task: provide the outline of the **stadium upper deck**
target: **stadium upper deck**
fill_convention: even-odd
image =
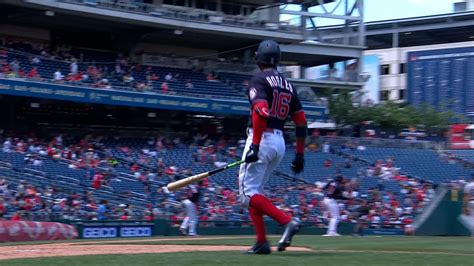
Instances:
[[[113,39],[106,40],[130,49],[144,41],[156,44],[188,48],[186,56],[218,55],[225,52],[228,57],[242,58],[244,62],[252,62],[252,47],[261,40],[271,38],[282,42],[283,63],[287,65],[297,65],[308,67],[361,58],[364,45],[363,0],[349,1],[338,0],[312,1],[155,1],[151,4],[145,3],[149,1],[73,0],[58,0],[40,1],[36,0],[18,1],[3,0],[1,24],[8,24],[40,27],[51,32],[50,37],[57,38],[58,32],[65,32],[77,29],[87,33],[95,41],[105,42],[104,37],[112,35]],[[349,31],[349,26],[355,26],[356,38],[341,38],[336,43],[332,40],[327,42],[319,35],[320,29],[314,21],[319,18],[329,18],[337,20]],[[355,79],[343,82],[335,81],[314,86],[319,81],[302,80],[293,82],[312,87],[324,87],[333,86],[341,88],[357,88],[362,85],[357,74]],[[330,2],[337,2],[338,7],[346,4],[346,14],[338,15],[324,8],[325,12],[308,11],[309,7]],[[280,21],[280,14],[301,16],[301,23],[295,25]],[[302,11],[287,10],[284,7],[287,2],[302,3]],[[98,38],[90,33],[96,33]]]

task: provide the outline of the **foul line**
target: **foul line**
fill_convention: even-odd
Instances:
[[[314,252],[319,253],[329,252],[350,253],[381,253],[402,254],[418,254],[439,255],[444,255],[465,256],[474,256],[474,254],[463,253],[445,252],[439,251],[441,252],[431,251],[410,251],[388,250],[357,250],[335,249],[313,249]]]

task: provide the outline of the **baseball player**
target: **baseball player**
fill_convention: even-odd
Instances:
[[[354,236],[359,236],[363,235],[361,233],[363,228],[367,223],[367,217],[371,208],[371,207],[368,202],[367,199],[360,199],[360,204],[354,214],[354,217],[358,223],[354,226],[352,234]]]
[[[185,211],[186,215],[180,227],[181,234],[183,235],[196,236],[197,234],[196,230],[198,221],[198,207],[199,199],[200,195],[199,186],[195,185],[189,185],[187,194],[186,198],[182,201]],[[189,228],[189,233],[187,232]]]
[[[465,185],[464,190],[463,204],[464,208],[463,209],[467,219],[466,224],[470,225],[470,226],[469,230],[471,231],[471,236],[474,237],[474,173],[471,177],[471,181]]]
[[[323,236],[341,236],[337,232],[337,228],[340,218],[340,213],[338,204],[337,200],[342,200],[347,198],[343,196],[344,177],[339,175],[335,179],[331,181],[325,186],[326,196],[323,201],[324,204],[327,208],[330,214],[330,218],[327,233]]]
[[[274,206],[270,200],[263,195],[263,189],[273,171],[279,164],[285,153],[285,142],[283,136],[283,128],[285,122],[290,115],[295,124],[297,141],[295,158],[291,166],[296,175],[304,169],[304,149],[307,132],[307,124],[305,115],[295,89],[277,70],[281,55],[278,43],[272,40],[265,40],[259,44],[255,58],[260,70],[249,82],[250,119],[247,132],[248,136],[242,158],[246,162],[240,166],[239,177],[239,194],[242,205],[248,208],[256,233],[256,244],[246,252],[250,254],[270,254],[270,247],[266,235],[263,216],[267,215],[286,228],[278,244],[278,251],[284,251],[291,243],[292,238],[299,230],[300,224],[298,220],[287,215],[282,211]]]

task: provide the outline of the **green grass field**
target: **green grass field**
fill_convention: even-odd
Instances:
[[[349,237],[327,238],[319,236],[309,236],[297,235],[293,242],[293,246],[309,247],[313,251],[305,252],[288,251],[280,253],[275,252],[270,255],[263,256],[251,255],[245,255],[238,251],[212,252],[191,252],[131,255],[105,255],[66,257],[57,257],[28,259],[0,260],[0,265],[33,265],[37,266],[48,265],[174,265],[239,265],[243,266],[254,265],[389,265],[447,265],[454,266],[463,265],[474,266],[474,239],[465,237]],[[229,239],[206,240],[179,238],[172,238],[171,240],[149,239],[144,242],[137,242],[132,244],[147,245],[167,244],[174,245],[252,245],[253,238]],[[273,237],[269,240],[274,244],[278,241],[278,237]],[[118,246],[129,242],[113,243]],[[73,242],[81,246],[82,242]],[[96,244],[106,244],[101,241]]]

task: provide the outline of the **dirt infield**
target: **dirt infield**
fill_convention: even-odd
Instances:
[[[148,242],[151,240],[120,240],[120,241],[63,243],[35,245],[5,246],[0,247],[0,260],[27,258],[66,256],[95,255],[108,254],[133,254],[156,253],[185,252],[205,251],[244,251],[250,247],[246,246],[202,245],[151,245],[129,244],[135,242]],[[300,247],[291,247],[287,250],[298,251],[311,251],[311,249]],[[152,241],[177,241],[181,239],[155,239]],[[229,239],[227,238],[194,238],[195,240]],[[128,243],[121,245],[117,245],[117,243]],[[188,237],[186,240],[190,240]],[[106,243],[112,243],[109,245]]]

